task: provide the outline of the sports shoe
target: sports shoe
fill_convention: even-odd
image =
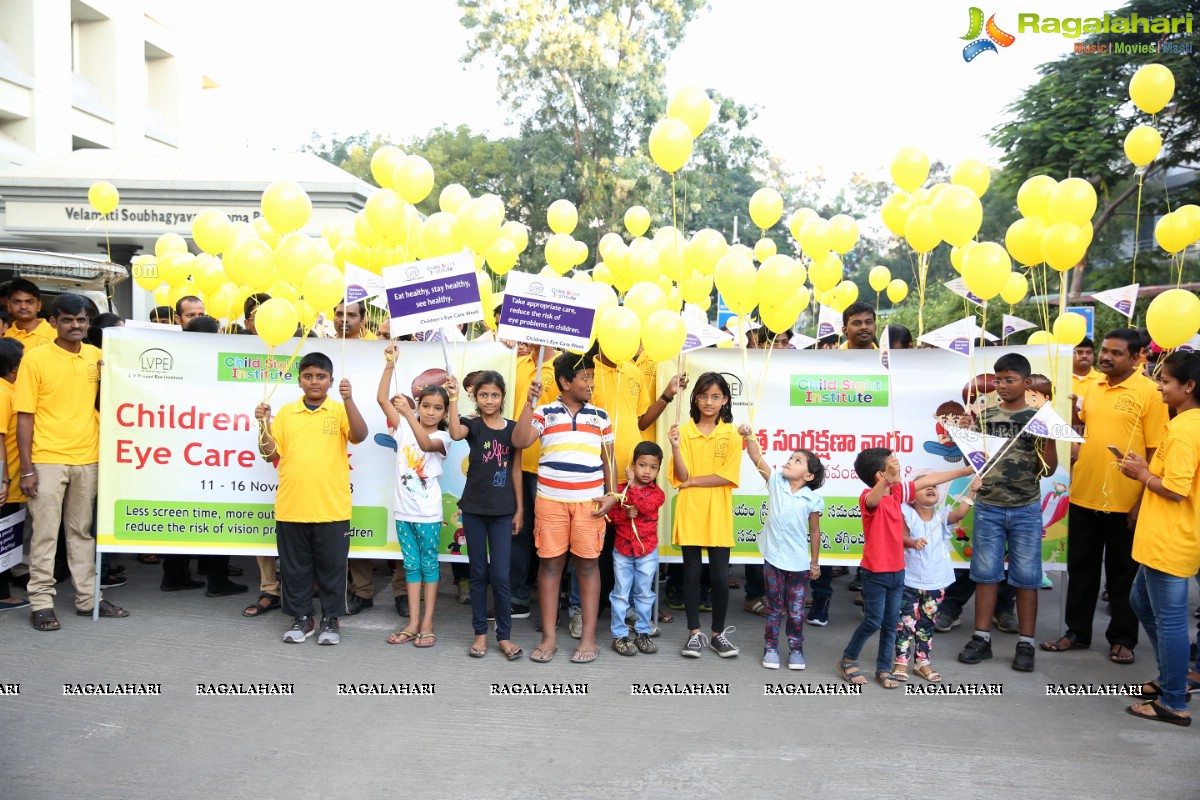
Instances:
[[[998,613],[993,616],[992,621],[1000,631],[1008,633],[1019,633],[1019,623],[1016,613],[1012,611]]]
[[[1041,581],[1040,588],[1044,590],[1050,590],[1054,588],[1054,584],[1051,578],[1047,574],[1043,573]]]
[[[697,632],[690,635],[681,651],[681,655],[692,658],[700,658],[703,648],[708,642],[708,637],[701,632]]]
[[[653,642],[649,635],[642,633],[637,633],[633,641],[635,646],[641,653],[646,654],[656,653],[659,650],[657,644]]]
[[[654,622],[651,627],[651,632],[649,633],[649,637],[654,638],[661,636],[662,631],[660,626]]]
[[[698,608],[700,612],[707,613],[713,610],[710,596],[707,594],[702,594]]]
[[[766,648],[761,662],[763,667],[769,669],[780,669],[780,661],[778,651],[773,648]]]
[[[823,627],[828,625],[829,621],[829,599],[822,599],[814,601],[812,606],[809,610],[806,619],[809,624]]]
[[[638,654],[638,649],[628,636],[614,638],[612,644],[612,649],[623,656],[634,656]]]
[[[394,598],[394,605],[398,616],[405,617],[410,617],[410,609],[407,597],[402,596]]]
[[[337,617],[324,617],[322,620],[321,630],[317,640],[317,645],[336,645],[340,643],[340,626]]]
[[[1019,641],[1016,646],[1015,655],[1012,664],[1014,670],[1025,672],[1032,672],[1034,668],[1035,651],[1033,645],[1027,642]]]
[[[992,658],[992,651],[990,639],[986,639],[973,633],[972,637],[964,647],[957,657],[959,661],[966,664],[978,664],[984,660]]]
[[[225,577],[208,578],[208,587],[205,593],[207,597],[219,597],[230,596],[243,593],[248,590],[248,585],[236,583]]]
[[[667,588],[667,603],[668,607],[674,610],[681,610],[685,608],[685,606],[678,588],[673,586]]]
[[[961,626],[961,619],[957,616],[953,616],[944,612],[938,612],[934,617],[934,626],[936,631],[941,632],[947,632],[956,627]]]
[[[801,670],[805,669],[806,665],[802,652],[798,651],[792,651],[789,653],[788,664],[788,668],[791,670]]]
[[[576,609],[572,611],[569,620],[569,632],[572,638],[581,639],[582,633],[582,613],[580,609]]]
[[[848,585],[848,590],[856,592],[861,592],[862,588],[862,576],[860,571],[850,582]]]
[[[293,619],[293,623],[291,627],[283,636],[283,641],[287,643],[302,643],[315,632],[315,622],[311,616],[301,616]]]
[[[740,652],[738,648],[727,638],[727,634],[735,631],[735,627],[729,626],[709,641],[708,646],[722,658],[729,658],[736,657]]]
[[[471,603],[470,594],[470,580],[465,578],[459,580],[457,585],[458,589],[457,599],[457,603],[465,605]]]
[[[125,577],[110,572],[101,578],[101,588],[113,588],[125,585],[129,580]]]
[[[373,607],[373,599],[367,598],[363,598],[357,595],[351,594],[347,602],[347,615],[355,615]]]

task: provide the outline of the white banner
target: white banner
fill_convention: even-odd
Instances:
[[[8,569],[22,561],[24,537],[24,522],[26,518],[26,508],[21,508],[0,520],[0,572]]]
[[[589,348],[598,299],[597,284],[583,283],[568,279],[513,271],[507,274],[503,303],[497,333],[499,339],[524,342],[572,352],[584,352]]]
[[[482,305],[472,254],[465,252],[456,254],[384,268],[385,293],[391,318],[390,330],[392,338],[450,325],[484,320]]]

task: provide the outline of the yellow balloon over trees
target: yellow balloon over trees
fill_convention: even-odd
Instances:
[[[598,320],[596,326],[597,339],[604,354],[608,359],[618,363],[629,361],[636,355],[641,340],[642,324],[637,314],[628,308],[618,307],[607,310]]]
[[[416,204],[424,200],[431,192],[434,184],[434,172],[432,167],[426,159],[417,155],[405,155],[396,165],[393,174],[393,188],[407,203]]]
[[[1147,328],[1154,342],[1164,349],[1179,347],[1195,336],[1200,328],[1200,299],[1192,292],[1181,289],[1171,289],[1154,298],[1148,308],[1146,318]]]
[[[654,283],[637,283],[630,288],[624,298],[624,307],[633,311],[644,324],[654,312],[667,308],[666,295],[660,286]]]
[[[961,273],[963,260],[966,254],[975,243],[974,241],[969,241],[961,247],[952,247],[950,253],[950,258],[951,264],[956,272]]]
[[[1137,70],[1130,80],[1129,94],[1135,105],[1147,114],[1157,114],[1171,101],[1175,88],[1175,79],[1170,69],[1161,64],[1147,64]]]
[[[1084,258],[1091,236],[1090,225],[1086,233],[1082,226],[1068,222],[1057,222],[1048,227],[1042,237],[1042,255],[1046,263],[1058,272],[1065,272],[1076,266]]]
[[[452,183],[444,187],[439,195],[439,209],[444,212],[452,214],[457,214],[462,205],[471,199],[469,191],[462,184]]]
[[[1087,330],[1087,320],[1082,315],[1070,312],[1058,316],[1054,321],[1052,329],[1055,343],[1063,345],[1076,346],[1085,338]]]
[[[856,221],[847,215],[839,214],[830,218],[829,222],[832,239],[830,248],[833,252],[844,255],[852,249],[858,241],[859,233]]]
[[[516,265],[518,254],[515,245],[507,239],[501,237],[496,239],[484,254],[487,264],[495,275],[502,276],[509,272]]]
[[[183,237],[178,234],[172,232],[168,232],[159,236],[155,244],[155,255],[159,258],[170,252],[185,253],[189,252],[187,244]]]
[[[576,264],[575,240],[569,234],[555,233],[548,239],[544,248],[544,256],[547,264],[557,275],[563,275]]]
[[[807,305],[808,299],[807,290],[802,287],[796,293],[784,300],[765,305],[761,305],[759,311],[763,325],[773,334],[777,334],[789,331],[796,322],[799,314]]]
[[[1050,344],[1054,342],[1050,332],[1043,330],[1035,330],[1027,336],[1026,345],[1035,345]]]
[[[851,281],[847,280],[843,280],[833,290],[834,298],[832,306],[839,311],[843,311],[857,300],[859,295],[859,290],[857,285]]]
[[[560,199],[553,202],[547,210],[547,222],[552,232],[560,234],[572,234],[578,223],[578,212],[575,206],[570,200]]]
[[[654,312],[642,322],[642,344],[646,356],[652,361],[661,363],[677,357],[681,351],[687,336],[686,325],[678,312],[665,309]]]
[[[777,246],[774,241],[768,238],[763,238],[756,242],[753,249],[755,260],[762,263],[777,253]]]
[[[310,270],[304,279],[301,289],[305,301],[313,308],[319,312],[331,310],[340,301],[344,298],[345,290],[344,279],[342,275],[332,264],[318,264]]]
[[[888,285],[886,292],[888,299],[894,304],[901,302],[908,296],[908,286],[904,280],[895,277]]]
[[[693,138],[700,136],[709,122],[712,112],[712,103],[707,94],[704,90],[694,86],[685,86],[673,93],[668,102],[667,111],[667,117],[682,121],[688,128],[690,133]]]
[[[119,203],[119,192],[112,183],[105,181],[97,181],[90,186],[88,192],[88,200],[93,209],[103,215],[113,212]]]
[[[892,278],[890,268],[880,265],[872,268],[868,275],[868,282],[872,289],[878,293],[886,290]]]
[[[1185,215],[1178,212],[1173,212],[1165,215],[1159,219],[1155,226],[1154,234],[1157,242],[1165,251],[1172,254],[1179,253],[1191,244],[1194,240],[1189,219]]]
[[[964,257],[962,272],[963,281],[968,289],[982,300],[989,300],[1000,294],[1007,284],[1011,270],[1011,260],[1006,250],[999,244],[992,242],[983,242],[975,245]]]
[[[320,253],[313,239],[300,232],[293,232],[284,236],[275,250],[275,264],[278,275],[284,280],[294,285],[301,285],[308,271],[320,261]]]
[[[1005,236],[1005,245],[1010,255],[1019,263],[1025,266],[1033,266],[1043,261],[1042,240],[1046,227],[1042,221],[1041,217],[1026,217],[1014,221],[1009,227]]]
[[[649,138],[649,150],[652,158],[661,169],[672,174],[676,172],[686,164],[692,154],[693,140],[691,132],[685,123],[677,119],[667,118],[656,123],[651,131]]]
[[[1054,179],[1046,175],[1038,175],[1025,180],[1018,191],[1017,198],[1018,209],[1023,216],[1027,218],[1049,216],[1048,208],[1050,196],[1058,184]]]
[[[780,254],[775,254],[763,261],[755,277],[755,292],[757,303],[762,306],[784,298],[791,298],[803,284],[805,277],[804,267],[798,264],[790,257]]]
[[[391,189],[385,188],[378,190],[369,197],[364,208],[366,221],[374,232],[382,236],[395,237],[399,231],[405,219],[406,205],[401,196]]]
[[[728,245],[724,237],[720,232],[710,228],[698,230],[691,238],[686,254],[688,263],[694,270],[702,275],[712,276],[717,262],[728,252]]]
[[[652,247],[642,247],[630,252],[628,263],[630,276],[632,283],[654,283],[662,276],[661,265],[657,249]]]
[[[588,260],[589,250],[585,242],[576,240],[574,244],[574,253],[573,266],[580,266]]]
[[[493,204],[481,198],[476,198],[468,201],[461,206],[457,214],[457,230],[464,244],[475,253],[482,254],[499,238],[504,216]]]
[[[972,158],[967,158],[955,165],[951,173],[951,184],[965,186],[969,189],[980,199],[985,194],[990,184],[990,170],[987,165],[978,159]]]
[[[967,186],[953,185],[946,187],[936,195],[930,206],[934,226],[939,237],[954,246],[961,247],[973,239],[978,232],[983,219],[983,210],[979,198]]]
[[[754,308],[756,301],[756,291],[755,286],[756,274],[752,260],[740,253],[730,252],[720,259],[715,268],[714,275],[716,287],[724,299],[729,309],[740,316],[748,315]]]
[[[805,223],[812,219],[816,219],[819,215],[811,208],[800,208],[791,214],[787,223],[788,228],[794,240],[799,242],[802,230]]]
[[[749,203],[749,213],[754,224],[764,231],[772,227],[780,220],[783,210],[783,198],[777,190],[769,187],[764,187],[757,190],[751,197]]]
[[[894,156],[890,166],[890,173],[893,180],[900,189],[910,192],[920,187],[928,177],[930,164],[928,157],[923,151],[915,147],[903,147]]]
[[[278,181],[270,184],[263,193],[261,200],[261,208],[268,225],[277,233],[282,234],[301,229],[305,226],[311,217],[312,209],[311,201],[304,189],[294,182]]]
[[[218,255],[224,252],[232,245],[236,238],[232,224],[227,216],[222,212],[216,209],[204,209],[193,218],[191,227],[193,238],[197,246],[206,253],[213,255]]]
[[[921,206],[914,209],[909,216],[905,225],[905,238],[912,249],[918,253],[926,253],[935,248],[942,240],[934,221],[932,209],[927,206]]]
[[[814,288],[823,292],[831,290],[842,281],[844,272],[842,260],[834,253],[828,252],[824,256],[813,260],[809,267],[809,279]]]
[[[1124,152],[1132,164],[1138,167],[1145,167],[1156,158],[1162,147],[1162,137],[1156,129],[1147,125],[1139,125],[1130,130],[1124,141]]]
[[[283,298],[273,297],[259,305],[254,315],[255,331],[270,348],[276,347],[294,336],[299,322],[299,317],[294,306]]]
[[[528,229],[522,223],[515,221],[508,221],[503,224],[501,228],[500,236],[513,243],[517,250],[518,254],[522,253],[527,249],[528,243]]]
[[[1047,209],[1050,217],[1055,222],[1072,222],[1078,225],[1089,223],[1096,210],[1097,204],[1097,197],[1095,189],[1089,182],[1081,178],[1067,178],[1058,184],[1051,193]]]
[[[391,145],[385,145],[375,150],[370,161],[370,168],[372,176],[380,187],[387,189],[392,188],[395,168],[399,161],[405,157],[405,153],[401,149]]]
[[[635,237],[640,237],[647,231],[651,223],[651,216],[649,211],[644,207],[639,205],[630,207],[625,213],[623,221],[628,232]]]
[[[904,236],[906,223],[911,212],[918,206],[912,195],[905,192],[896,192],[886,198],[881,209],[881,214],[886,227],[896,236]]]
[[[813,260],[824,257],[832,248],[833,240],[833,232],[830,223],[823,219],[816,217],[806,222],[802,228],[799,243],[803,253]]]
[[[421,232],[420,247],[423,257],[429,258],[457,253],[462,251],[463,245],[459,231],[456,217],[444,212],[436,212],[428,217],[422,225]]]
[[[1028,291],[1028,281],[1025,276],[1017,272],[1012,272],[1009,276],[1006,284],[1000,293],[1001,299],[1010,305],[1014,305],[1022,301],[1025,297]]]

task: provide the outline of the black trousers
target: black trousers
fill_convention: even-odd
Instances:
[[[223,579],[227,578],[230,559],[230,555],[206,555],[202,556],[180,555],[163,555],[162,559],[163,571],[163,582],[169,584],[177,584],[191,581],[190,562],[193,557],[197,558],[198,563],[202,570],[207,576],[209,587],[219,586]]]
[[[536,501],[537,483],[537,473],[523,472],[523,506],[524,510],[523,525],[517,535],[512,537],[510,560],[509,583],[512,605],[531,606],[531,594],[528,581],[535,556],[533,532],[534,528],[534,509]]]
[[[708,547],[708,564],[711,580],[712,630],[719,633],[724,630],[729,597],[729,566],[730,548]],[[702,548],[698,546],[683,546],[683,583],[682,588],[689,630],[700,629],[699,608],[701,598]]]
[[[1105,573],[1111,607],[1111,618],[1105,634],[1110,645],[1120,645],[1132,649],[1137,645],[1139,633],[1138,621],[1130,605],[1129,597],[1137,566],[1131,555],[1133,535],[1127,524],[1127,513],[1097,511],[1070,504],[1068,520],[1068,582],[1066,600],[1066,627],[1084,643],[1090,643],[1095,610],[1101,586],[1101,567]]]
[[[959,617],[965,604],[970,601],[976,590],[976,584],[970,577],[970,568],[955,569],[955,582],[946,589],[939,611],[955,618]],[[998,585],[996,606],[995,611],[997,615],[1015,610],[1016,592],[1006,581]]]
[[[276,530],[283,612],[293,617],[314,616],[312,590],[314,579],[318,585],[323,617],[339,617],[346,613],[347,565],[350,541],[348,520],[322,523],[301,523],[277,521]]]

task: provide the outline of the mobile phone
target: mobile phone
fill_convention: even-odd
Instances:
[[[1116,458],[1120,460],[1124,459],[1125,455],[1115,446],[1110,445],[1106,447],[1111,454]]]

